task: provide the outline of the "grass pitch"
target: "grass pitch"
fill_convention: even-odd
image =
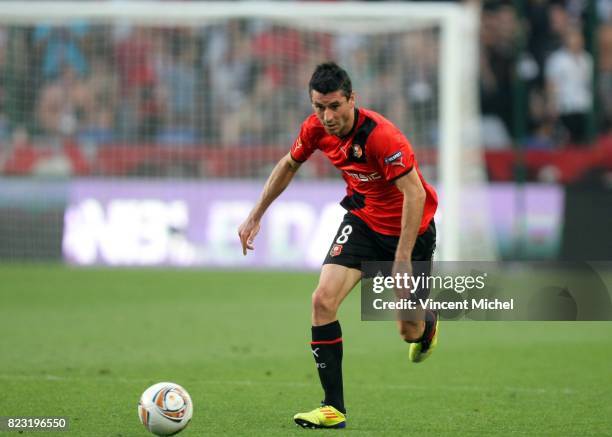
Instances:
[[[138,270],[72,269],[60,266],[7,266],[0,267],[0,379],[3,389],[0,398],[0,416],[68,416],[71,421],[69,434],[84,436],[147,436],[137,417],[137,398],[151,383],[167,380],[179,383],[189,390],[195,405],[193,421],[181,436],[224,435],[298,436],[314,432],[296,428],[292,420],[293,413],[314,408],[322,397],[309,347],[310,324],[309,317],[310,294],[316,283],[317,275],[305,274]],[[349,413],[347,429],[335,432],[356,436],[385,435],[610,435],[612,427],[612,323],[542,323],[444,322],[438,349],[427,362],[416,365],[408,362],[408,348],[397,336],[393,322],[360,322],[359,293],[356,289],[340,310],[345,350],[344,370],[346,403]]]

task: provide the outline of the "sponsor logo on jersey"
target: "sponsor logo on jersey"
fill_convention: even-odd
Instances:
[[[378,180],[382,178],[380,174],[378,172],[374,172],[370,174],[355,173],[347,171],[345,171],[346,174],[354,179],[355,179],[362,182],[366,182]]]
[[[341,254],[343,247],[343,245],[341,244],[334,244],[331,249],[330,251],[330,255],[331,257],[335,257]]]

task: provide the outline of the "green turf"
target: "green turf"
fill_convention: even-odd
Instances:
[[[72,421],[69,434],[87,436],[147,436],[137,417],[137,401],[142,391],[151,383],[168,380],[182,384],[191,393],[195,407],[193,422],[181,436],[253,435],[270,436],[303,435],[312,431],[297,429],[290,418],[297,411],[314,408],[322,397],[308,344],[310,294],[317,276],[302,274],[136,270],[83,270],[52,266],[0,266],[0,415],[67,415]],[[349,416],[348,429],[338,432],[350,435],[610,435],[612,423],[612,323],[541,323],[445,322],[442,327],[439,348],[429,361],[418,365],[408,363],[407,346],[400,341],[391,322],[360,322],[358,292],[353,292],[341,310],[345,344],[345,392]]]

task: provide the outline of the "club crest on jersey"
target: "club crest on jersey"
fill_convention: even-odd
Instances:
[[[334,244],[331,249],[329,254],[330,254],[331,257],[335,257],[341,254],[343,247],[343,245],[341,244]]]
[[[340,149],[346,157],[348,162],[359,162],[366,163],[366,157],[365,150],[366,146],[360,144],[354,143],[350,145],[346,144]]]

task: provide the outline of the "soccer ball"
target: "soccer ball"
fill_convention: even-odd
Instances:
[[[144,426],[152,433],[159,436],[167,436],[176,434],[186,427],[192,418],[193,410],[193,404],[190,396],[184,388],[177,384],[169,382],[162,382],[151,386],[145,390],[140,399],[138,407],[138,411],[139,417]]]

